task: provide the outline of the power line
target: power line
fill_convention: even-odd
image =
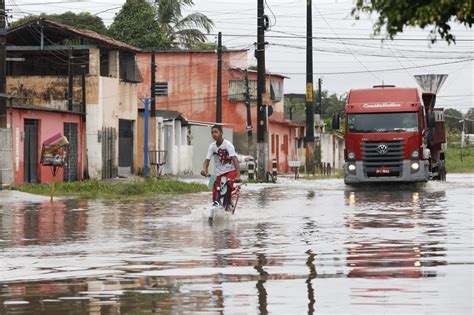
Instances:
[[[364,37],[340,37],[316,36],[312,36],[312,39],[321,40],[319,39],[332,40],[337,40],[335,41],[342,40],[370,40],[383,41],[387,40],[386,38]],[[293,39],[291,38],[300,39],[306,39],[306,36],[291,35],[267,35],[266,37],[270,38]],[[431,38],[394,38],[389,40],[404,41],[431,41]],[[225,36],[229,36],[234,37],[236,36],[241,37],[256,37],[252,34],[225,34]],[[474,39],[456,39],[456,42],[474,42]],[[215,36],[217,35],[213,33],[211,33],[206,35]]]
[[[414,69],[431,67],[447,65],[468,62],[474,60],[474,58],[469,58],[471,59],[466,59],[457,61],[447,62],[434,64],[424,65],[415,66],[402,68],[397,68],[381,69],[366,71],[368,70],[360,71],[353,71],[333,72],[315,73],[313,74],[324,75],[337,75],[352,74],[356,74],[372,72],[384,72],[397,71],[401,71],[409,69]],[[286,72],[288,73],[282,73],[280,74],[289,75],[302,75],[306,73],[295,73],[297,72],[290,73]]]

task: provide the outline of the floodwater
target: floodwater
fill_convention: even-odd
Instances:
[[[28,204],[0,204],[0,314],[171,314],[175,313],[284,314],[408,314],[473,314],[473,247],[474,175],[454,175],[445,183],[432,182],[424,185],[351,188],[345,187],[341,180],[308,181],[283,179],[276,185],[254,185],[245,187],[234,217],[223,217],[209,225],[204,215],[210,194],[202,194],[144,200],[122,201],[73,200]]]

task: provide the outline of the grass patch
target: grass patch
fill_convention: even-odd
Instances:
[[[342,170],[335,170],[333,174],[331,175],[323,175],[316,173],[315,175],[311,175],[307,176],[306,174],[301,173],[299,178],[301,179],[308,180],[315,180],[334,179],[339,179],[343,178],[343,174]]]
[[[448,173],[474,173],[474,147],[467,147],[462,150],[462,160],[461,157],[461,152],[460,148],[453,147],[449,147],[446,151],[446,168]]]
[[[208,190],[206,185],[197,183],[188,183],[172,179],[161,179],[147,178],[144,180],[137,180],[129,182],[117,183],[105,181],[99,181],[95,180],[78,182],[64,182],[55,184],[55,196],[74,196],[87,199],[100,198],[122,198],[137,197],[160,194],[180,194],[204,192]],[[15,187],[18,191],[39,195],[49,196],[51,188],[50,184],[26,184]]]

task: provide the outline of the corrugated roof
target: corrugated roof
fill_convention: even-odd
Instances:
[[[124,50],[139,52],[141,49],[125,43],[114,39],[108,36],[100,34],[94,31],[75,27],[49,20],[43,19],[39,19],[21,25],[12,29],[8,30],[7,34],[10,35],[26,27],[33,25],[40,25],[46,27],[55,29],[72,34],[98,42],[108,46]]]
[[[229,69],[234,70],[241,72],[247,70],[247,72],[252,73],[257,73],[257,71],[256,70],[244,69],[236,67],[232,67]],[[269,76],[275,76],[280,77],[286,79],[291,79],[290,77],[283,75],[275,73],[267,72],[266,71],[266,75]]]

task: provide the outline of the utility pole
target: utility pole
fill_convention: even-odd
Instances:
[[[6,15],[5,0],[0,0],[0,94],[6,94]],[[7,108],[7,102],[5,98],[0,98],[0,128],[6,128]]]
[[[314,134],[314,112],[313,96],[314,92],[313,85],[313,51],[312,28],[312,0],[307,0],[307,35],[306,68],[306,135],[305,139],[307,152],[306,169],[307,174],[313,173],[314,167],[314,143],[315,139]]]
[[[258,0],[258,5],[257,16],[258,20],[257,27],[257,49],[256,53],[257,61],[257,149],[258,171],[257,176],[259,181],[265,181],[268,167],[268,143],[266,134],[267,124],[267,112],[264,104],[263,103],[263,95],[265,91],[265,25],[264,4],[264,0]]]
[[[250,156],[254,156],[253,151],[253,131],[251,115],[251,99],[249,85],[248,72],[246,69],[245,74],[245,101],[247,113],[247,124],[248,144],[248,153]]]
[[[318,89],[319,93],[318,97],[319,109],[320,120],[322,121],[323,117],[322,116],[323,111],[322,110],[322,80],[320,77],[318,80]]]
[[[220,31],[218,35],[217,58],[218,60],[217,67],[217,87],[216,108],[216,123],[222,123],[222,34]]]
[[[74,78],[73,73],[73,50],[71,47],[69,51],[68,72],[68,94],[67,92],[68,98],[68,111],[72,111],[73,109],[73,82]]]
[[[156,54],[155,50],[152,50],[151,57],[151,111],[150,116],[152,117],[156,117],[156,59],[155,54]]]

